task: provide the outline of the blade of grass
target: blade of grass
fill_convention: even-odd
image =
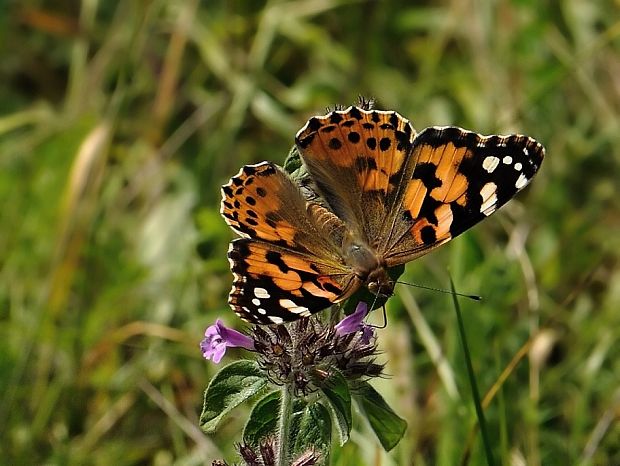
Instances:
[[[400,291],[400,298],[427,352],[436,368],[438,374],[449,397],[453,400],[458,400],[460,397],[455,379],[454,371],[443,352],[440,344],[432,329],[422,313],[410,290],[403,287]]]
[[[461,313],[453,281],[450,277],[451,290],[454,306],[457,317],[458,327],[466,364],[469,379],[477,416],[482,436],[488,466],[494,466],[495,464],[493,457],[485,419],[483,410],[473,368]]]

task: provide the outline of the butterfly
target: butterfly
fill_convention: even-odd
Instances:
[[[311,118],[296,135],[295,143],[311,182],[311,196],[277,164],[266,162],[244,166],[222,189],[221,213],[228,225],[242,237],[231,241],[228,256],[234,279],[229,298],[229,305],[243,320],[258,324],[279,324],[305,317],[345,300],[364,287],[377,296],[391,296],[395,285],[387,270],[411,261],[446,243],[493,213],[529,183],[540,167],[545,151],[540,143],[525,135],[485,136],[456,127],[429,127],[417,134],[408,120],[393,111],[380,111],[352,106]]]

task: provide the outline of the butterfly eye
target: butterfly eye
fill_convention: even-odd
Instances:
[[[379,282],[377,281],[372,281],[367,284],[367,287],[370,292],[375,295],[379,295],[381,291],[381,286]]]

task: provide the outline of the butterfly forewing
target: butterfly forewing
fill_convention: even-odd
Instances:
[[[494,212],[528,184],[538,170],[544,156],[544,148],[532,138],[520,135],[496,136],[484,136],[455,127],[432,127],[424,130],[415,138],[411,159],[413,170],[404,192],[398,216],[402,219],[392,231],[384,253],[388,266],[402,264],[454,238]]]
[[[334,213],[344,221],[352,233],[370,244],[374,242],[381,243],[380,233],[383,229],[383,223],[393,206],[404,177],[403,171],[415,133],[410,123],[395,112],[363,110],[353,106],[343,111],[335,111],[323,117],[313,117],[297,134],[296,143],[308,172],[317,189]]]

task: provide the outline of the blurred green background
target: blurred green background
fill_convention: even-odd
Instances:
[[[268,159],[282,164],[297,131],[310,115],[323,113],[326,107],[355,102],[359,94],[376,98],[378,108],[399,111],[419,130],[426,126],[454,124],[485,133],[523,132],[544,143],[548,156],[533,184],[498,214],[440,250],[409,265],[403,279],[447,289],[449,270],[459,290],[483,295],[483,303],[462,302],[480,390],[485,394],[514,357],[517,361],[486,411],[497,459],[508,465],[620,465],[620,116],[620,5],[617,0],[446,0],[435,2],[306,0],[257,2],[252,1],[142,0],[120,2],[89,0],[0,2],[0,465],[199,465],[221,457],[233,463],[245,414],[241,408],[215,436],[207,437],[197,428],[203,390],[218,367],[202,360],[198,347],[204,328],[220,316],[227,324],[244,328],[225,303],[232,279],[225,255],[232,234],[219,215],[219,187],[244,164]],[[389,326],[379,334],[388,376],[374,385],[409,423],[407,435],[392,453],[385,455],[364,424],[356,425],[350,443],[333,453],[334,465],[426,465],[485,464],[478,436],[467,448],[475,417],[449,296],[401,286],[388,304]],[[226,361],[243,355],[232,350]]]

